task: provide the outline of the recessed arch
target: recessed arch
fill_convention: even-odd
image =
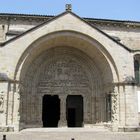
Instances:
[[[20,123],[21,127],[41,127],[43,122],[37,120],[41,120],[42,116],[39,114],[43,114],[40,111],[42,107],[38,105],[40,105],[42,101],[42,97],[46,94],[53,94],[55,91],[55,95],[59,95],[64,92],[62,89],[65,88],[66,94],[77,95],[82,95],[85,103],[84,108],[85,112],[84,113],[84,123],[87,124],[89,123],[92,124],[99,122],[107,121],[106,114],[106,93],[109,93],[113,91],[114,87],[113,83],[118,82],[119,79],[117,73],[116,67],[114,62],[111,56],[102,45],[101,45],[96,41],[82,34],[75,32],[70,32],[57,32],[40,38],[31,45],[26,50],[22,55],[18,63],[15,74],[15,80],[19,81],[19,90],[21,99],[20,104]],[[75,88],[78,92],[74,91],[72,87],[69,88],[68,84],[65,87],[58,89],[53,86],[59,84],[58,83],[55,85],[54,82],[51,82],[52,86],[47,85],[47,93],[43,93],[39,91],[38,85],[43,83],[39,82],[45,77],[45,71],[52,73],[52,69],[48,66],[54,67],[52,68],[58,70],[58,65],[59,61],[62,65],[63,59],[65,65],[69,64],[66,69],[69,71],[73,71],[72,64],[77,69],[82,76],[78,75],[78,72],[75,77],[73,72],[69,77],[73,81],[77,81],[74,83],[70,82],[67,78],[66,79],[71,85],[73,84]],[[35,111],[36,108],[37,114],[36,118],[29,114],[35,114],[31,110]],[[86,87],[84,88],[81,87],[80,81],[84,81],[86,82],[82,85]],[[30,104],[34,104],[35,100],[38,104],[30,106]],[[62,77],[67,77],[63,72]],[[80,80],[73,79],[77,76]],[[47,78],[52,76],[52,74],[46,76]],[[27,107],[31,109],[25,111]],[[50,81],[56,81],[55,78]],[[57,67],[53,66],[57,64]],[[61,79],[61,76],[57,79]],[[39,94],[41,96],[36,96]],[[98,100],[98,103],[95,101]],[[26,118],[30,118],[29,120]]]
[[[19,80],[20,74],[22,67],[23,64],[25,60],[29,60],[32,61],[31,57],[29,56],[36,54],[36,52],[41,53],[41,51],[44,51],[52,47],[59,46],[68,46],[77,48],[81,50],[91,57],[95,57],[92,59],[95,59],[97,54],[98,55],[99,55],[103,61],[107,61],[105,63],[109,65],[109,67],[113,73],[113,81],[117,83],[119,80],[119,76],[118,72],[117,67],[112,57],[104,47],[96,40],[84,34],[78,32],[72,31],[60,31],[56,32],[53,32],[42,37],[32,43],[22,54],[16,66],[14,77],[14,81]],[[47,44],[44,48],[43,44],[44,46],[47,41]],[[29,59],[25,59],[28,57],[30,57]],[[94,55],[92,54],[94,51]],[[42,49],[42,50],[40,49],[41,47]],[[58,42],[56,41],[59,40]]]

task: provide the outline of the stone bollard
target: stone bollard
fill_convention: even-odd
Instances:
[[[6,140],[6,135],[3,135],[3,139],[1,140]]]

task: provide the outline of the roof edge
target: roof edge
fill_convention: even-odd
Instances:
[[[34,14],[27,14],[13,13],[0,13],[0,17],[22,17],[26,18],[26,17],[41,18],[52,18],[56,16],[57,15],[48,15]],[[128,20],[120,20],[110,19],[94,18],[82,17],[83,19],[91,21],[97,21],[102,22],[100,21],[105,22],[120,23],[118,24],[122,23],[125,24],[123,23],[128,24],[126,23],[130,24],[131,23],[136,24],[140,24],[140,21]]]
[[[49,19],[46,21],[45,21],[42,23],[26,31],[21,34],[20,34],[13,38],[7,41],[0,43],[0,47],[2,47],[11,42],[17,39],[18,38],[23,36],[29,32],[30,32],[48,23],[56,19],[61,16],[66,14],[70,12],[68,11],[66,11],[54,17]]]
[[[7,41],[0,44],[0,47],[2,47],[11,42],[17,39],[17,38],[21,37],[29,32],[30,32],[48,23],[56,19],[61,16],[66,14],[69,13],[73,15],[82,21],[90,26],[96,30],[110,39],[114,42],[121,46],[125,49],[130,52],[134,51],[123,44],[117,41],[112,37],[107,34],[103,31],[98,28],[97,27],[86,20],[80,17],[74,13],[70,11],[66,11],[62,13],[52,18],[51,18],[48,20],[34,27],[19,35]]]

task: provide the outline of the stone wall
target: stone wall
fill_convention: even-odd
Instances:
[[[41,115],[30,115],[35,113],[35,101],[38,100],[34,94],[42,94],[39,98],[39,103],[38,109],[40,114],[41,114],[41,101],[45,90],[50,93],[55,91],[58,95],[62,94],[56,92],[66,90],[71,95],[73,91],[67,86],[74,84],[68,81],[52,84],[52,82],[48,83],[44,81],[45,76],[50,78],[52,76],[46,72],[55,73],[65,71],[62,76],[58,77],[62,80],[67,79],[70,72],[64,68],[58,71],[58,64],[65,65],[65,63],[70,64],[66,58],[70,56],[69,61],[74,59],[74,64],[73,68],[67,66],[66,68],[74,72],[71,72],[72,78],[70,75],[71,80],[76,81],[77,86],[81,86],[79,92],[84,98],[83,98],[87,105],[85,107],[85,123],[92,123],[106,121],[105,114],[105,97],[110,93],[112,101],[112,123],[114,126],[114,130],[117,130],[118,124],[124,127],[129,126],[133,126],[137,127],[138,123],[137,97],[136,92],[136,88],[133,84],[134,74],[134,68],[133,55],[123,46],[117,43],[96,29],[90,26],[77,17],[70,13],[68,13],[59,18],[41,26],[35,30],[33,30],[0,48],[0,74],[4,74],[7,78],[6,86],[1,78],[1,86],[3,88],[7,103],[5,108],[1,117],[5,119],[4,124],[0,124],[3,125],[10,126],[14,125],[17,131],[20,123],[21,127],[25,127],[25,124],[30,122],[30,120],[34,121],[38,117],[41,121]],[[8,27],[8,33],[12,32],[11,34],[23,32],[36,25],[33,21],[21,23],[22,21],[16,19],[11,21]],[[121,35],[123,39],[128,32],[128,30],[122,33],[119,28],[116,32],[113,28],[110,34]],[[77,69],[81,75],[80,81],[73,80],[72,77],[76,78],[77,75],[73,76]],[[127,37],[135,37],[140,34],[132,31]],[[82,87],[84,84],[79,82],[86,80],[86,88]],[[50,55],[46,53],[44,56],[42,54],[50,50],[53,50]],[[52,87],[55,85],[60,85],[60,88]],[[63,119],[65,113],[61,112],[62,117]],[[89,110],[89,105],[94,111]],[[58,75],[54,74],[56,79]],[[66,84],[66,88],[62,86]],[[37,123],[41,126],[41,122]],[[44,80],[42,83],[39,81]],[[108,33],[110,31],[106,29]],[[66,53],[70,51],[70,54]],[[64,55],[64,58],[60,58]],[[81,63],[83,59],[84,63]],[[87,75],[83,74],[87,72]],[[37,125],[33,121],[33,124]],[[91,85],[92,82],[93,88]],[[2,116],[6,114],[6,116]]]
[[[109,27],[105,26],[99,26],[99,28],[115,39],[119,42],[123,44],[127,47],[133,50],[139,50],[140,48],[140,27],[134,27],[136,28],[128,26],[124,27],[116,27],[118,26],[114,27],[110,26]],[[97,26],[98,28],[98,25]]]
[[[139,49],[140,46],[137,44],[140,44],[140,26],[133,26],[132,28],[131,24],[123,23],[116,24],[112,25],[110,21],[110,23],[102,24],[102,20],[100,24],[100,22],[96,23],[96,25],[95,26],[99,28],[99,29],[103,31],[115,39],[119,42],[120,42],[128,47],[128,48],[133,49]],[[36,18],[28,17],[29,16],[25,17],[19,16],[20,17],[15,17],[8,19],[4,19],[4,24],[2,25],[0,25],[0,42],[2,42],[10,39],[32,28],[44,22],[51,18],[52,17],[41,17],[43,18],[35,17]],[[6,28],[6,31],[3,31],[3,27]],[[92,23],[94,26],[94,19]],[[87,19],[86,19],[87,21],[89,20]]]
[[[1,22],[0,25],[0,42],[4,42],[6,39],[7,25],[5,23]],[[2,25],[2,23],[3,23],[3,24]]]

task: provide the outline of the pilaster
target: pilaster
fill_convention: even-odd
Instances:
[[[125,88],[125,98],[126,114],[126,119],[125,117],[126,121],[126,126],[138,126],[138,101],[137,97],[136,86],[132,85],[126,85]]]

